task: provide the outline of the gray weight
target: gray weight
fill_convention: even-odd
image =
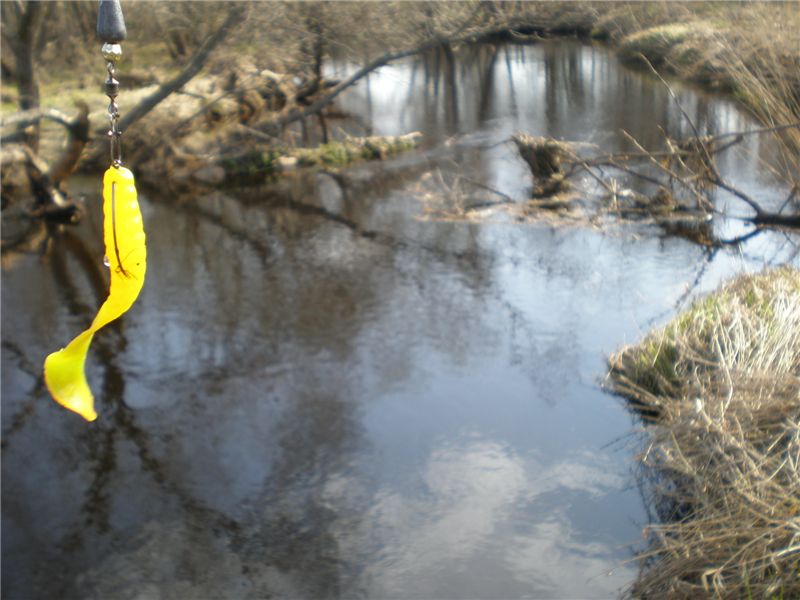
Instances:
[[[127,32],[119,0],[100,0],[97,24],[97,36],[104,42],[111,44],[117,44],[127,38]]]

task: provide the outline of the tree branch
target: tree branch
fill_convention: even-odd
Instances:
[[[123,131],[145,116],[167,97],[190,81],[202,69],[211,53],[227,36],[233,28],[244,20],[246,13],[246,6],[234,4],[225,20],[218,30],[207,38],[184,69],[176,76],[163,84],[152,94],[143,100],[120,120],[119,127]]]
[[[69,127],[72,121],[66,114],[56,109],[50,108],[36,108],[13,113],[6,117],[2,117],[2,127],[12,126],[25,127],[30,124],[39,122],[42,119],[48,119],[60,124],[65,127]],[[4,141],[10,141],[10,136],[3,135]]]
[[[79,109],[79,113],[76,118],[65,125],[69,133],[66,148],[57,161],[49,168],[48,177],[53,185],[57,186],[74,171],[79,161],[84,148],[89,141],[90,125],[88,116],[89,108],[85,101],[76,102]]]
[[[468,33],[463,33],[459,30],[455,35],[448,37],[434,37],[410,49],[387,53],[371,61],[351,75],[332,88],[330,92],[303,109],[293,108],[280,115],[265,122],[261,125],[262,129],[271,133],[277,132],[289,124],[315,114],[327,106],[345,90],[373,71],[392,62],[431,50],[445,44],[456,44],[478,40],[489,33],[495,31],[496,27],[490,27]],[[461,31],[468,26],[469,21],[461,27]]]

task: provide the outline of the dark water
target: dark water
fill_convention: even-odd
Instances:
[[[610,233],[502,220],[483,223],[424,219],[418,185],[440,173],[458,172],[519,198],[531,183],[506,138],[517,129],[622,148],[621,127],[652,145],[660,140],[659,126],[676,136],[688,130],[660,84],[622,67],[605,50],[569,43],[466,51],[448,69],[446,56],[384,69],[342,99],[341,109],[362,112],[376,134],[424,130],[428,149],[382,165],[366,165],[349,172],[344,189],[326,174],[287,180],[278,191],[266,188],[175,196],[155,189],[142,194],[149,253],[148,280],[139,301],[121,324],[97,335],[86,366],[101,417],[90,426],[50,401],[39,378],[42,359],[85,327],[104,296],[98,178],[72,184],[86,192],[90,215],[79,228],[53,236],[49,253],[7,256],[2,274],[3,594],[5,598],[212,598],[314,597],[429,598],[609,598],[636,575],[630,559],[647,517],[632,474],[636,425],[619,401],[599,390],[605,355],[670,317],[678,304],[735,273],[796,259],[794,240],[777,233],[758,236],[741,248],[711,253],[685,240],[661,237],[654,229],[629,226]],[[736,183],[774,205],[788,192],[754,158],[773,159],[772,149],[753,136],[720,167]],[[680,88],[680,97],[703,130],[715,132],[756,126],[726,101]],[[742,227],[733,222],[717,226],[733,232]]]

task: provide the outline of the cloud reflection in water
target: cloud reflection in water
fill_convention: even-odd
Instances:
[[[421,489],[413,492],[386,487],[380,490],[354,537],[370,537],[377,551],[363,575],[363,588],[369,597],[461,597],[465,595],[481,597],[608,597],[632,578],[632,568],[620,568],[606,576],[627,557],[623,549],[579,539],[567,507],[555,508],[544,496],[555,493],[589,503],[623,487],[625,478],[609,469],[609,465],[588,453],[578,453],[546,467],[533,458],[521,456],[498,442],[471,439],[465,442],[441,445],[432,452],[418,476]],[[586,573],[584,578],[573,577],[575,572]],[[353,545],[365,546],[361,539]]]

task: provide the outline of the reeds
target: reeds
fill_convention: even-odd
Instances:
[[[641,457],[645,487],[658,514],[658,520],[646,529],[648,549],[639,556],[641,571],[626,596],[638,598],[800,598],[800,271],[789,267],[739,278],[696,304],[660,330],[648,335],[640,344],[624,348],[610,358],[609,384],[649,421],[646,448]]]
[[[730,80],[734,93],[764,125],[772,126],[800,121],[800,7],[793,3],[766,7],[757,5],[737,14],[730,35],[726,37],[718,36],[719,42],[725,49],[718,57],[720,68]],[[784,147],[784,168],[795,175],[800,174],[800,126],[785,131],[779,138]]]
[[[800,118],[800,12],[796,3],[753,2],[749,3],[684,2],[663,2],[659,3],[614,3],[599,7],[600,14],[592,33],[596,37],[606,38],[618,45],[622,56],[634,60],[643,55],[655,66],[675,73],[683,78],[731,92],[765,125],[772,126],[798,122]],[[785,146],[784,165],[789,171],[800,172],[800,127],[783,131],[779,137]]]

